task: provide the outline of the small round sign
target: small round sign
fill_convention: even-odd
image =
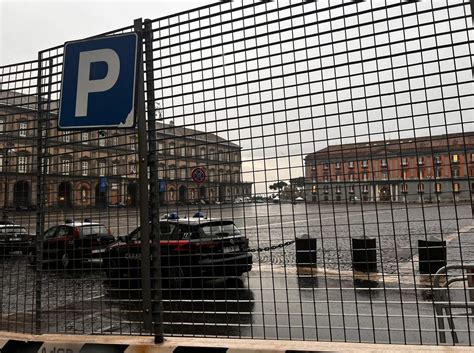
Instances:
[[[197,167],[193,169],[191,175],[192,178],[195,183],[200,184],[204,183],[206,179],[206,172],[204,168],[200,167]]]

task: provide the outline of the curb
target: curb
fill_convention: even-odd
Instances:
[[[0,353],[7,353],[152,353],[244,353],[248,352],[257,353],[299,353],[334,352],[362,352],[367,353],[388,352],[472,352],[472,347],[430,346],[370,344],[360,343],[293,341],[234,339],[197,338],[177,337],[167,338],[163,344],[153,344],[153,337],[147,336],[114,336],[68,335],[49,334],[41,335],[29,335],[4,332],[0,334]]]

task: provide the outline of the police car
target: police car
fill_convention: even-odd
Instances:
[[[228,277],[238,277],[252,269],[252,255],[249,249],[248,240],[235,225],[233,221],[215,218],[207,218],[199,212],[192,217],[179,218],[177,214],[164,215],[159,222],[161,261],[163,284],[173,287],[180,286],[188,279],[205,279]],[[139,282],[141,275],[141,235],[140,226],[128,235],[119,237],[118,241],[107,247],[104,257],[104,267],[111,283],[126,283]],[[151,241],[151,246],[155,243]]]
[[[94,263],[102,263],[102,256],[109,244],[115,241],[115,239],[106,226],[100,223],[92,222],[89,218],[82,221],[66,220],[64,224],[59,224],[48,229],[44,233],[42,245],[43,263],[55,263],[66,269],[80,268],[84,262]],[[31,266],[36,263],[36,245],[32,243],[28,250],[28,260]]]

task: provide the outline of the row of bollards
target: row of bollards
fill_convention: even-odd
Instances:
[[[418,242],[419,272],[422,274],[435,274],[441,268],[446,265],[446,241],[442,241],[437,239],[424,240],[420,239]],[[377,255],[376,238],[370,238],[364,237],[362,238],[351,238],[352,242],[352,266],[354,271],[369,273],[373,273],[377,272]],[[295,243],[296,249],[296,265],[303,267],[316,267],[316,238],[312,238],[308,235],[304,235],[296,239]]]

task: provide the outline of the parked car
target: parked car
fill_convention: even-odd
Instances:
[[[0,224],[0,255],[5,255],[16,251],[20,251],[25,254],[31,241],[34,236],[29,234],[28,230],[24,227],[20,225],[15,224],[9,220],[7,224],[6,221],[2,221],[2,224]]]
[[[107,246],[116,240],[104,224],[91,222],[87,219],[80,222],[68,220],[63,224],[54,226],[45,231],[42,244],[43,263],[55,263],[66,269],[77,267],[84,262],[102,262],[102,256]],[[28,260],[31,265],[35,264],[37,260],[36,251],[36,244],[31,243],[28,249]]]
[[[249,251],[247,238],[241,233],[232,220],[227,220],[212,218],[205,218],[200,214],[190,218],[180,218],[173,214],[169,214],[160,219],[160,243],[163,284],[175,287],[181,285],[186,279],[201,278],[238,277],[252,269],[252,255]],[[111,282],[124,282],[139,281],[141,274],[141,228],[139,227],[127,235],[120,237],[117,242],[108,246],[104,258],[104,267]]]

